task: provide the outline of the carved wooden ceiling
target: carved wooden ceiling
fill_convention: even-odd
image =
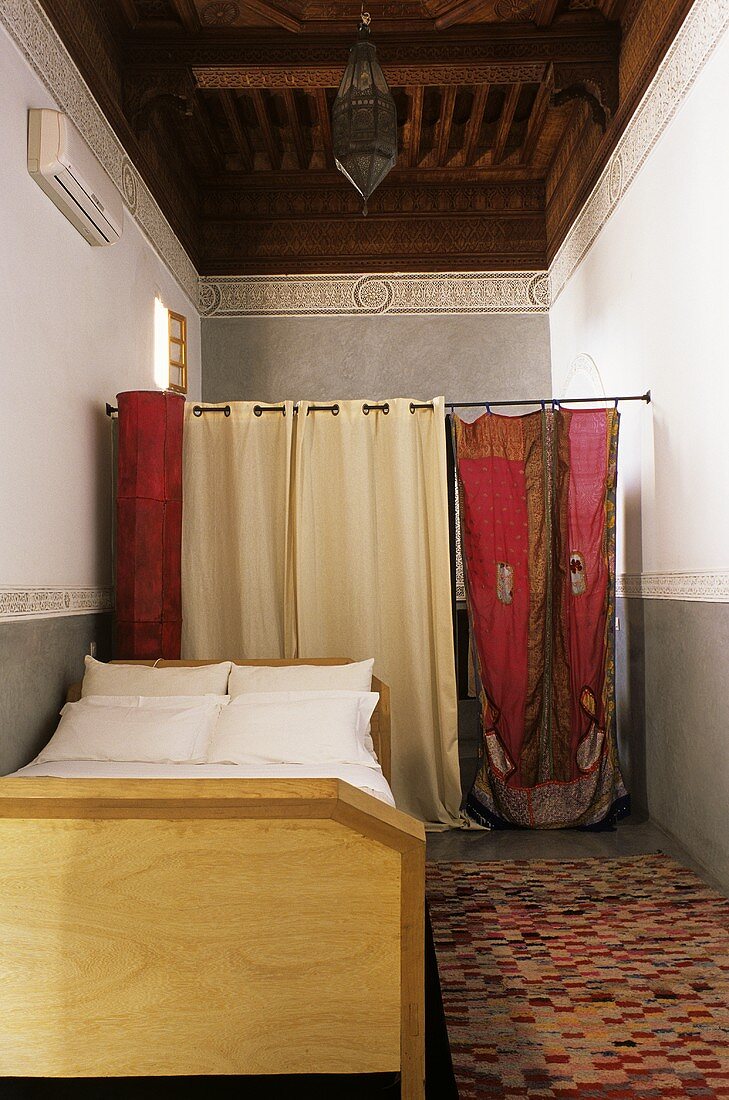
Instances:
[[[366,219],[354,188],[333,168],[330,111],[356,29],[358,5],[333,0],[41,0],[98,101],[202,274],[541,269],[552,259],[694,0],[374,0],[366,5],[372,16],[372,36],[397,105],[399,138],[398,165],[371,198]]]

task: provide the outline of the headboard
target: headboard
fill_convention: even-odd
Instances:
[[[374,747],[386,780],[391,784],[391,727],[390,694],[389,686],[373,675],[372,680],[372,690],[379,693],[379,700],[371,719],[371,733]],[[311,665],[339,665],[352,663],[352,658],[303,658],[294,660],[278,659],[235,660],[231,663],[238,665],[274,666]],[[160,667],[193,667],[218,663],[226,658],[204,660],[141,660],[115,661],[110,663],[136,664]],[[81,682],[71,684],[67,694],[67,702],[75,702],[81,698]]]

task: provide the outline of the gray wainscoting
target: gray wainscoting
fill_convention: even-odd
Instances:
[[[111,645],[111,613],[53,617],[42,617],[21,621],[0,623],[0,665],[2,684],[0,695],[0,774],[6,774],[28,763],[46,743],[58,723],[58,714],[63,704],[68,686],[83,676],[83,659],[92,641],[96,643],[98,659],[109,660]]]
[[[616,698],[618,737],[622,773],[631,796],[632,812],[638,816],[646,816],[648,809],[646,769],[645,720],[645,662],[644,601],[639,599],[619,599],[615,602],[619,628],[616,632]]]
[[[729,603],[717,603],[646,599],[625,602],[643,603],[645,650],[645,766],[649,812],[653,820],[672,835],[721,882],[729,887],[729,609]]]
[[[318,400],[369,398],[374,400],[398,396],[430,397],[442,394],[453,401],[494,400],[539,397],[551,395],[550,334],[547,314],[488,315],[473,316],[265,317],[208,318],[202,320],[203,369],[203,397],[204,401],[305,399]]]

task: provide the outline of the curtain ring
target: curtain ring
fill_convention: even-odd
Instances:
[[[411,414],[414,414],[416,410],[414,402],[411,401],[409,405],[409,409]]]
[[[540,400],[541,409],[542,413],[546,413],[546,401],[542,400],[541,402]]]
[[[364,415],[369,415],[370,410],[370,406],[366,403],[364,403],[362,407],[362,411]]]
[[[485,405],[487,413],[490,417],[492,415],[492,411],[490,403],[486,402]]]
[[[202,410],[201,406],[197,405],[196,404],[193,408],[193,414],[197,417],[199,418],[202,414]]]
[[[339,415],[340,409],[339,404],[334,404],[332,408],[332,414],[335,416]]]
[[[615,398],[614,403],[614,407],[616,411],[618,410],[619,398]]]
[[[259,418],[262,414],[262,409],[260,405],[255,405],[253,409],[254,415]]]
[[[226,405],[224,409],[224,414],[226,418],[231,416],[231,410],[230,405]]]

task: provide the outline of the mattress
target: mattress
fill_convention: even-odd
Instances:
[[[248,766],[233,764],[169,764],[126,762],[107,762],[83,760],[32,763],[5,778],[37,777],[88,778],[227,779],[243,779],[338,778],[394,807],[395,803],[390,787],[379,767],[354,764],[329,765],[318,767],[309,765],[283,764]]]

